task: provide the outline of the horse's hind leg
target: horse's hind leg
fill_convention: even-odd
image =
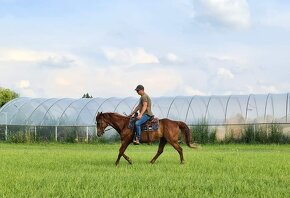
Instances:
[[[183,150],[177,142],[169,142],[178,152],[180,156],[180,163],[183,164],[184,162],[183,154]]]
[[[159,156],[160,156],[164,149],[164,145],[165,146],[167,142],[165,138],[163,136],[160,140],[159,147],[157,153],[154,157],[154,158],[149,162],[153,164]]]

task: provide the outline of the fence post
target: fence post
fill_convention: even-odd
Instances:
[[[55,140],[57,143],[58,137],[57,139],[58,135],[57,126],[55,126]]]
[[[5,130],[5,139],[7,142],[8,138],[8,128],[6,123]]]
[[[36,126],[34,126],[34,131],[35,137],[34,138],[36,142],[37,139],[37,133]]]
[[[254,143],[256,140],[256,122],[254,125]]]
[[[5,116],[5,139],[7,142],[8,138],[8,127],[7,124],[8,126],[7,120],[8,122],[7,117],[7,112],[1,112],[0,113],[3,113]]]
[[[90,137],[88,137],[89,135],[89,130],[87,125],[86,130],[86,140],[88,144],[89,140],[88,138]]]

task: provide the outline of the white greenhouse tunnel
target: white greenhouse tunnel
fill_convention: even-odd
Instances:
[[[95,120],[97,112],[115,112],[126,115],[130,114],[139,101],[139,99],[134,97],[120,98],[113,97],[109,98],[82,98],[78,99],[66,98],[36,98],[20,97],[9,102],[0,108],[0,139],[7,139],[8,135],[20,130],[29,131],[47,138],[53,136],[56,141],[66,134],[73,133],[81,135],[87,140],[95,135]],[[152,110],[154,115],[160,119],[165,118],[182,121],[189,125],[196,125],[205,123],[211,126],[222,127],[229,125],[264,124],[270,123],[285,124],[290,124],[289,111],[289,93],[284,94],[269,94],[263,95],[259,94],[243,95],[213,96],[188,96],[166,97],[152,97]]]
[[[183,121],[190,125],[197,124],[203,120],[212,125],[235,124],[260,123],[289,123],[289,94],[278,94],[256,95],[251,95],[208,96],[194,96],[190,97],[186,96],[152,98],[152,110],[155,116],[159,118],[166,118]],[[116,112],[122,114],[129,114],[138,102],[138,98],[134,98],[130,97],[126,98],[83,98],[79,99],[63,98],[35,98],[19,97],[5,104],[0,110],[0,125],[22,125],[45,126],[91,126],[95,125],[95,117],[98,112]]]

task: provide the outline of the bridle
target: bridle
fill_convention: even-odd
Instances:
[[[108,126],[104,127],[103,126],[103,118],[102,118],[98,120],[100,121],[99,122],[101,134],[102,134],[107,131],[111,129],[104,129]],[[96,121],[95,123],[97,127],[96,127],[98,131],[98,124],[97,126],[98,122]]]

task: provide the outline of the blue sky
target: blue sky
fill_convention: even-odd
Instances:
[[[290,55],[290,2],[282,0],[173,0],[148,1],[76,0],[0,0],[0,86],[16,90],[21,96],[38,97],[70,97],[77,98],[88,92],[95,97],[119,97],[136,96],[134,89],[137,84],[143,84],[146,90],[151,96],[206,95],[285,93],[290,91]]]

